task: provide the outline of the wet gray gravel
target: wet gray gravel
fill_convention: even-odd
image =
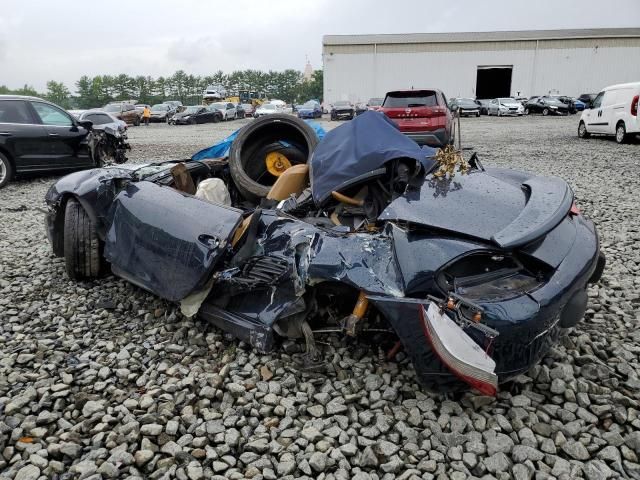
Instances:
[[[0,479],[81,478],[276,479],[309,478],[328,479],[574,479],[640,478],[640,378],[640,312],[640,216],[638,210],[640,143],[617,145],[613,140],[576,138],[577,118],[475,118],[463,120],[464,144],[475,147],[485,165],[497,165],[564,177],[574,187],[579,208],[596,222],[609,264],[600,283],[590,288],[587,317],[538,365],[501,390],[496,400],[470,393],[449,398],[420,391],[409,363],[381,361],[377,352],[337,345],[326,350],[331,373],[307,377],[291,367],[291,358],[284,351],[262,356],[202,322],[183,318],[174,306],[112,276],[94,282],[73,283],[64,274],[63,261],[52,256],[43,228],[43,197],[54,177],[41,177],[16,181],[0,192]],[[130,129],[132,162],[184,158],[230,133],[248,120],[215,125],[176,127],[157,125]]]

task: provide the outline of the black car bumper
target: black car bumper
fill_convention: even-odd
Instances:
[[[462,107],[459,111],[461,116],[479,116],[480,112],[479,108],[473,109],[462,109]]]
[[[537,290],[503,301],[481,303],[476,301],[484,310],[482,322],[500,333],[490,344],[475,328],[468,328],[464,331],[490,354],[496,363],[495,371],[501,383],[525,372],[542,358],[556,342],[563,329],[575,325],[585,313],[587,284],[598,280],[604,267],[605,259],[599,248],[598,238],[592,223],[581,217],[575,217],[576,239],[572,249],[545,284]],[[428,304],[428,300],[403,298],[369,297],[391,323],[413,364],[418,377],[424,385],[434,388],[449,389],[457,383],[460,388],[464,387],[433,352],[424,330],[420,314],[420,306]]]
[[[331,118],[333,119],[348,118],[353,118],[355,114],[354,110],[335,110],[331,112]]]
[[[420,145],[428,145],[434,147],[443,147],[449,143],[449,136],[446,131],[443,127],[442,129],[432,130],[434,131],[412,132],[403,132],[406,136],[410,138]]]

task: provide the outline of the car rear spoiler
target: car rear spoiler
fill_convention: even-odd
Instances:
[[[534,177],[521,184],[529,193],[529,198],[522,212],[507,226],[492,237],[492,241],[502,248],[510,249],[525,245],[539,238],[559,224],[570,211],[574,198],[572,190],[566,182],[558,177]]]

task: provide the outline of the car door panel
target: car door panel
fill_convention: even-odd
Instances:
[[[242,219],[242,211],[233,208],[204,201],[169,187],[157,185],[151,182],[143,181],[131,184],[116,196],[108,215],[108,228],[105,240],[105,258],[111,263],[114,273],[155,294],[171,301],[178,301],[195,291],[202,289],[209,280],[219,260],[224,253],[232,235]]]
[[[32,171],[47,167],[51,160],[49,153],[47,132],[39,123],[27,101],[16,99],[2,100],[0,102],[0,144],[14,160],[17,172]]]
[[[56,106],[42,102],[31,101],[31,105],[34,111],[34,115],[40,120],[47,134],[49,152],[51,157],[51,167],[61,169],[75,169],[93,165],[89,152],[87,140],[88,131],[83,127],[78,126],[71,116]]]
[[[601,123],[601,129],[602,133],[611,134],[615,134],[614,108],[615,104],[617,91],[606,91],[603,98],[600,110],[601,110],[600,118],[599,123]]]
[[[53,159],[49,152],[49,144],[48,135],[43,126],[35,124],[18,124],[0,123],[0,144],[9,154],[14,160],[17,173],[46,169],[52,165]]]
[[[203,113],[203,123],[208,123],[213,122],[214,115],[215,115],[213,111],[208,110]]]
[[[601,92],[594,100],[589,111],[587,125],[587,130],[591,133],[606,133],[606,126],[607,122],[602,119],[602,104],[604,93],[605,92]]]

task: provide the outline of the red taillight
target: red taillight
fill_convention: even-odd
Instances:
[[[570,214],[573,215],[580,215],[580,211],[575,202],[573,202],[571,207],[570,210]]]
[[[638,104],[640,99],[640,95],[635,95],[631,103],[631,105],[630,112],[632,116],[637,116],[638,110]]]
[[[445,315],[438,313],[436,304],[430,303],[428,312],[423,305],[419,305],[423,331],[434,352],[443,364],[457,377],[484,395],[495,396],[497,392],[498,376],[494,373],[496,365],[494,360],[490,357],[454,322]]]

